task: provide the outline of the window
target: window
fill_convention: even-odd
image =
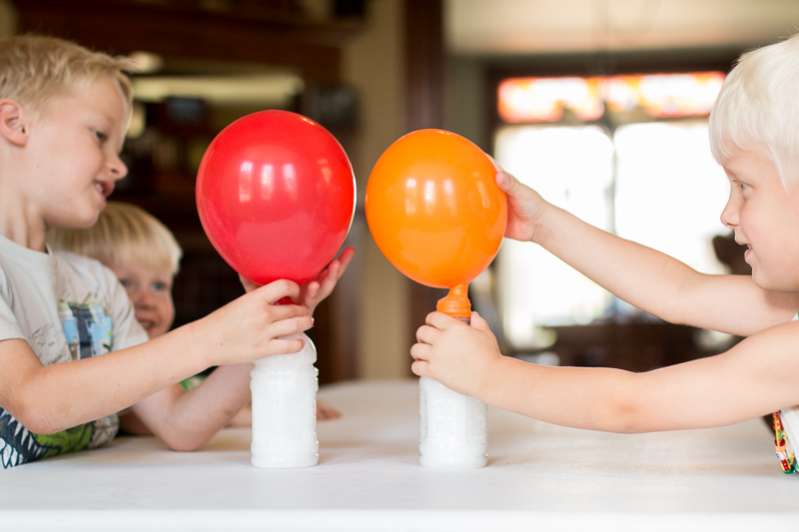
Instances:
[[[675,75],[618,76],[601,78],[564,78],[564,91],[557,90],[557,78],[517,79],[516,90],[505,82],[499,86],[500,114],[505,122],[495,133],[495,155],[499,164],[542,194],[545,198],[591,224],[672,255],[702,272],[717,273],[724,270],[713,254],[711,238],[726,231],[718,218],[728,195],[727,180],[710,153],[706,117],[724,78],[720,73],[691,73]],[[504,334],[512,345],[523,348],[538,346],[537,326],[583,324],[599,319],[617,319],[638,312],[536,245],[504,241],[496,266],[499,310],[503,318]]]

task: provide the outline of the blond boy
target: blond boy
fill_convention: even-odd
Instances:
[[[620,432],[639,432],[723,425],[783,409],[782,418],[790,441],[799,442],[799,416],[791,406],[799,404],[799,323],[795,319],[799,310],[799,102],[799,35],[744,55],[727,78],[710,118],[712,152],[729,176],[731,193],[720,220],[735,233],[736,242],[746,247],[746,261],[752,268],[752,275],[705,275],[662,253],[597,229],[556,207],[506,173],[498,173],[497,182],[510,198],[507,237],[539,244],[619,297],[669,322],[717,330],[748,337],[724,354],[642,373],[603,368],[540,367],[502,355],[484,320],[475,314],[470,326],[434,312],[417,332],[418,343],[411,348],[414,373],[435,378],[454,389],[476,396],[487,402],[556,424]],[[794,471],[790,448],[783,445],[781,455],[785,472]],[[675,204],[672,211],[677,218],[681,205]],[[774,423],[780,429],[779,414]]]
[[[281,338],[308,329],[313,325],[307,298],[327,295],[318,289],[303,294],[296,284],[281,280],[254,290],[207,316],[148,342],[124,291],[112,273],[96,261],[66,253],[48,252],[44,240],[49,227],[82,228],[93,226],[116,182],[128,172],[119,157],[130,113],[131,89],[119,60],[63,40],[36,36],[20,36],[0,41],[0,361],[0,467],[10,467],[55,454],[108,444],[118,429],[117,412],[130,408],[152,432],[174,449],[194,449],[201,445],[247,403],[247,388],[230,385],[243,379],[252,360],[272,354],[298,351],[302,341]],[[214,365],[222,366],[199,394],[171,394],[170,385]],[[201,423],[202,430],[192,430],[199,420],[207,420],[208,405],[217,404],[212,422]],[[303,301],[303,305],[275,305],[283,296]]]

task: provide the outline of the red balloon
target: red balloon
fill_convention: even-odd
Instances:
[[[353,171],[345,152],[333,135],[314,121],[295,113],[277,110],[268,110],[249,114],[231,123],[214,138],[204,155],[199,168],[196,186],[196,201],[203,228],[220,255],[242,276],[258,284],[264,284],[279,279],[289,279],[302,284],[311,280],[332,260],[345,239],[353,219],[356,195]]]

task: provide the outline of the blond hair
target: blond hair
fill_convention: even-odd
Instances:
[[[48,242],[54,250],[61,250],[87,256],[98,260],[107,266],[123,266],[127,264],[139,264],[154,270],[169,269],[173,275],[177,273],[182,251],[173,235],[161,222],[141,208],[130,204],[119,202],[109,202],[100,215],[95,225],[88,229],[51,228],[48,234]]]
[[[760,147],[765,148],[769,157],[775,165],[784,184],[799,183],[799,105],[796,100],[799,90],[799,33],[790,38],[743,54],[735,67],[726,78],[710,117],[710,138],[713,155],[721,165],[737,150],[751,150]]]
[[[58,38],[27,34],[0,40],[0,99],[12,99],[36,109],[40,108],[45,101],[55,95],[66,92],[82,82],[91,82],[105,76],[115,79],[129,107],[132,101],[132,92],[130,80],[123,71],[130,66],[131,62],[125,58],[113,57],[105,53],[92,51],[75,43]]]

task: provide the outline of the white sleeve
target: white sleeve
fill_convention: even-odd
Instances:
[[[119,350],[146,342],[148,337],[146,332],[136,319],[133,307],[125,290],[110,270],[104,269],[107,274],[107,281],[109,288],[109,307],[113,325],[113,345],[112,350]]]
[[[5,273],[0,268],[0,340],[14,339],[17,338],[25,339],[25,335],[22,332],[15,316],[11,308],[11,294]]]

